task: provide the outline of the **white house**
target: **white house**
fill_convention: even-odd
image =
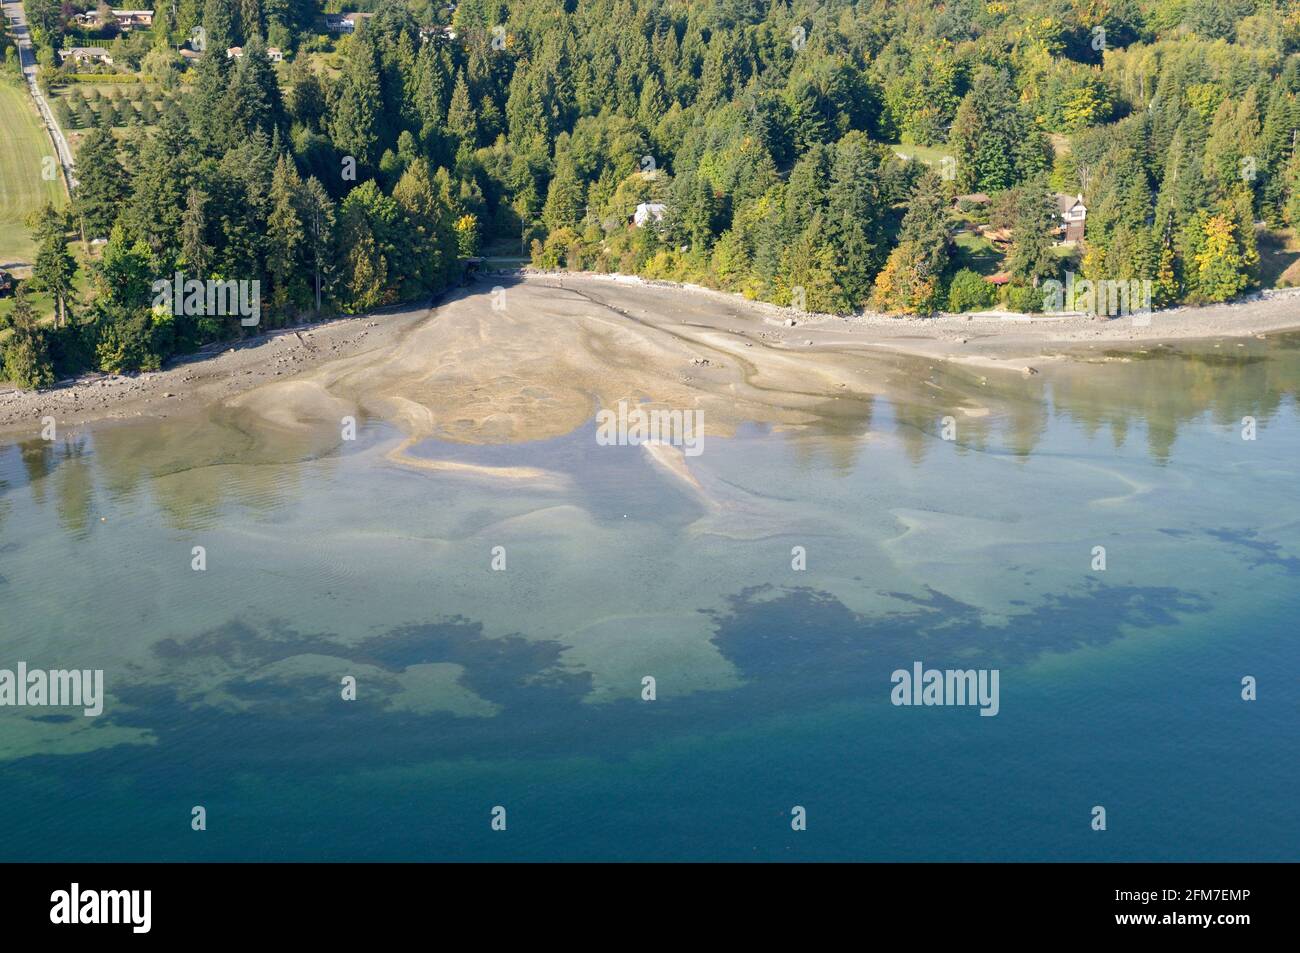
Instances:
[[[152,26],[154,10],[110,10],[111,19],[122,32],[129,32],[132,27],[139,27],[148,28]],[[88,29],[98,29],[105,25],[105,21],[98,10],[92,10],[73,15],[75,20],[81,27]]]
[[[666,205],[658,203],[641,203],[636,208],[633,218],[634,224],[638,227],[643,227],[649,222],[662,222],[667,209]]]
[[[283,59],[282,51],[278,48],[274,47],[267,47],[265,52],[268,58],[271,62],[281,62]],[[227,49],[226,54],[228,58],[238,59],[243,57],[244,51],[242,47],[235,46]]]
[[[120,28],[124,31],[128,31],[133,25],[147,28],[152,26],[154,10],[120,10],[114,9],[110,11]]]
[[[1084,238],[1087,210],[1081,194],[1073,196],[1063,193],[1057,193],[1055,197],[1062,223],[1059,227],[1065,242],[1076,242]]]
[[[108,51],[104,48],[90,47],[73,47],[73,48],[60,51],[60,58],[65,61],[70,59],[79,64],[99,62],[112,66],[113,61]]]
[[[358,25],[371,17],[373,13],[351,12],[335,14],[324,14],[326,29],[332,33],[352,33]]]

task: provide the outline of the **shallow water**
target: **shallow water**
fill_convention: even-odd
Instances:
[[[1024,379],[889,357],[868,357],[915,385],[899,392],[829,399],[807,426],[745,425],[686,460],[690,483],[637,447],[598,446],[594,421],[552,441],[474,446],[425,440],[406,451],[413,460],[546,470],[545,478],[519,480],[403,464],[390,455],[403,436],[381,420],[363,421],[357,440],[321,452],[317,441],[264,432],[229,408],[199,418],[97,426],[0,446],[0,667],[103,668],[108,698],[98,719],[67,709],[0,708],[0,859],[1300,859],[1296,612],[1300,607],[1298,340],[1156,349],[1123,362],[1076,364]],[[998,670],[1001,708],[892,706],[891,672],[926,667]],[[357,678],[357,701],[340,699],[340,678]],[[207,808],[207,831],[191,831],[192,806]],[[1242,701],[1242,677],[1258,679],[1258,701]],[[489,829],[495,805],[507,808],[507,831]],[[1090,829],[1094,805],[1106,807],[1107,831]],[[807,809],[807,831],[791,830],[793,806]],[[207,571],[191,570],[192,547],[206,548]],[[1244,416],[1258,419],[1257,440],[1241,439]],[[642,700],[642,677],[656,679],[657,699]],[[1092,569],[1094,546],[1106,547],[1106,570]],[[806,550],[806,570],[792,570],[792,548]]]

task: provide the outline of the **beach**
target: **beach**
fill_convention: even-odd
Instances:
[[[869,395],[907,383],[887,380],[880,363],[860,361],[868,353],[909,355],[1003,373],[1031,374],[1062,361],[1115,361],[1152,346],[1256,337],[1300,327],[1300,295],[1279,291],[1240,303],[1163,311],[1142,318],[984,313],[907,319],[869,313],[845,317],[803,313],[707,289],[619,276],[530,272],[486,277],[431,306],[411,306],[288,329],[204,349],[161,371],[130,376],[90,375],[42,392],[0,391],[0,433],[36,430],[46,415],[66,426],[94,421],[177,416],[227,402],[253,408],[289,427],[328,417],[331,429],[350,410],[394,419],[410,434],[471,442],[514,441],[560,435],[584,422],[600,407],[630,398],[708,409],[712,432],[727,433],[743,419],[796,424],[801,410],[854,394]]]

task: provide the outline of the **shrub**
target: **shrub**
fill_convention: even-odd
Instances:
[[[50,358],[46,332],[38,326],[34,312],[27,300],[24,292],[19,289],[10,321],[13,326],[13,334],[3,349],[3,371],[11,382],[22,388],[39,388],[51,385],[55,379],[52,362]]]
[[[1041,311],[1043,304],[1043,293],[1039,290],[1027,285],[1004,285],[1003,299],[1006,306],[1009,310],[1027,313]]]
[[[987,281],[978,273],[968,268],[962,268],[954,275],[949,286],[947,302],[947,310],[954,313],[986,309],[992,306],[996,300],[997,290],[995,286]]]
[[[577,248],[579,240],[573,229],[565,227],[555,230],[547,238],[544,244],[534,239],[530,249],[533,266],[545,269],[574,268],[580,267],[580,254]],[[576,257],[579,261],[573,261]]]
[[[64,78],[75,82],[101,84],[130,84],[140,82],[140,78],[133,74],[101,73],[86,74],[80,73],[65,74]]]
[[[95,351],[98,368],[107,373],[121,373],[158,370],[163,356],[156,348],[155,330],[152,326],[152,313],[142,310],[128,315],[114,315],[98,324],[99,336]]]
[[[4,347],[3,358],[4,372],[10,382],[21,388],[37,389],[48,386],[54,382],[53,368],[42,338],[38,336],[16,336]]]

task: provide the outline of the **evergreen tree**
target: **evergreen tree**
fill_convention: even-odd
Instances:
[[[196,147],[206,154],[220,154],[232,141],[230,120],[227,114],[229,77],[230,69],[223,47],[218,49],[209,45],[208,51],[200,57],[193,72],[195,77],[190,95],[186,99],[190,127]]]
[[[1253,86],[1238,103],[1226,99],[1218,109],[1212,122],[1205,152],[1205,174],[1207,179],[1217,184],[1221,194],[1225,194],[1242,182],[1253,188],[1260,171],[1261,155],[1259,108],[1256,93]]]
[[[948,231],[945,199],[940,178],[932,173],[928,173],[918,181],[902,223],[899,243],[891,253],[884,267],[876,277],[873,288],[872,303],[875,308],[889,312],[908,314],[929,314],[941,307],[940,296],[941,279],[948,266]]]
[[[73,279],[77,270],[76,261],[68,250],[66,217],[49,203],[37,213],[34,231],[37,247],[32,273],[34,283],[54,299],[56,306],[56,328],[67,323],[68,307],[74,294]]]
[[[332,201],[321,182],[313,177],[305,182],[300,194],[300,212],[304,227],[305,239],[304,251],[307,265],[311,269],[316,313],[321,314],[323,303],[323,295],[331,283],[334,245],[335,211]]]
[[[271,304],[281,311],[289,305],[293,298],[291,287],[303,255],[306,233],[300,211],[302,201],[303,183],[291,159],[282,154],[277,161],[270,194],[271,208],[268,225],[266,266],[272,282]]]
[[[43,43],[52,49],[59,49],[65,32],[66,20],[61,3],[57,0],[27,0],[25,7],[27,20],[31,27],[37,42]]]
[[[990,67],[980,67],[971,88],[958,107],[950,136],[950,145],[957,162],[957,181],[959,190],[993,192],[1012,187],[1023,178],[1040,173],[1047,165],[1041,136],[1030,127],[1018,104],[1019,98],[1006,72]]]
[[[900,243],[910,242],[921,251],[924,272],[937,278],[946,271],[949,259],[949,228],[947,218],[947,203],[940,177],[931,171],[919,179],[910,197],[907,210],[901,224]]]
[[[871,293],[873,280],[885,257],[883,220],[876,185],[878,158],[863,132],[849,132],[836,146],[827,194],[825,239],[834,249],[836,280],[852,308],[860,307]]]
[[[396,296],[396,290],[390,283],[390,257],[394,250],[394,223],[398,214],[396,203],[389,197],[383,195],[375,181],[370,179],[348,192],[340,210],[339,225],[343,258],[342,266],[348,307],[353,312],[362,312],[391,302]]]
[[[319,129],[321,120],[326,112],[325,96],[319,79],[310,67],[309,62],[304,56],[294,60],[290,72],[290,79],[288,99],[288,109],[291,117],[311,129]]]
[[[782,274],[777,277],[774,299],[777,303],[789,305],[795,288],[802,289],[805,309],[812,312],[841,313],[857,309],[863,301],[851,298],[846,293],[840,280],[834,247],[825,241],[824,212],[817,211],[804,230],[791,245],[783,261]]]
[[[97,125],[83,137],[77,151],[77,184],[73,196],[73,210],[87,239],[107,236],[118,216],[128,191],[128,181],[124,170],[118,159],[116,143],[111,133],[101,125]]]
[[[334,145],[341,155],[354,157],[361,166],[373,168],[381,153],[378,120],[382,107],[381,91],[378,79],[379,67],[374,46],[364,33],[352,43],[342,77],[336,89],[329,129]]]
[[[5,377],[18,387],[38,389],[54,383],[55,378],[46,335],[39,326],[34,312],[24,290],[20,287],[16,293],[12,315],[13,333],[3,349],[3,368]]]
[[[241,139],[258,131],[270,135],[282,125],[284,116],[283,104],[277,79],[261,38],[255,35],[244,48],[244,52],[231,76],[223,114],[232,124],[231,132],[235,139]]]
[[[66,129],[73,128],[75,124],[75,119],[66,98],[60,97],[55,100],[54,110],[56,121],[61,128]]]
[[[566,153],[557,157],[555,174],[551,180],[542,214],[543,220],[551,230],[575,226],[584,215],[585,190],[576,170],[571,156]]]
[[[1300,229],[1300,150],[1296,150],[1292,155],[1286,167],[1284,175],[1285,189],[1284,220],[1294,228]]]
[[[469,89],[463,68],[457,75],[447,114],[446,129],[461,142],[473,147],[477,145],[478,135],[477,119],[470,98]]]
[[[215,57],[224,60],[226,49],[237,44],[238,26],[232,0],[205,0],[203,7],[202,24],[205,34],[206,51]]]
[[[238,0],[240,35],[246,47],[255,37],[260,37],[266,33],[261,0]]]
[[[1020,190],[1015,207],[1015,223],[1013,227],[1013,244],[1006,261],[1007,270],[1016,282],[1036,288],[1042,279],[1051,277],[1058,271],[1053,250],[1053,237],[1057,229],[1058,213],[1055,197],[1045,176],[1039,176],[1026,183]]]
[[[1152,192],[1142,156],[1128,137],[1117,137],[1099,161],[1091,178],[1093,194],[1089,202],[1087,242],[1088,252],[1084,261],[1084,274],[1092,280],[1117,280],[1121,278],[1151,279],[1156,265],[1156,247],[1148,223],[1152,215]]]
[[[209,198],[207,194],[198,188],[191,188],[187,195],[185,211],[182,218],[181,231],[180,257],[178,264],[189,270],[192,276],[203,281],[209,272],[214,249],[207,241],[208,227],[206,208]]]
[[[393,190],[392,198],[401,215],[400,226],[403,234],[395,249],[394,263],[402,275],[426,292],[444,287],[454,269],[457,256],[457,245],[451,210],[435,192],[426,161],[421,157],[413,160]]]
[[[100,260],[94,267],[95,303],[111,308],[132,310],[146,305],[150,302],[152,279],[149,247],[142,241],[132,241],[121,223],[113,227]]]

